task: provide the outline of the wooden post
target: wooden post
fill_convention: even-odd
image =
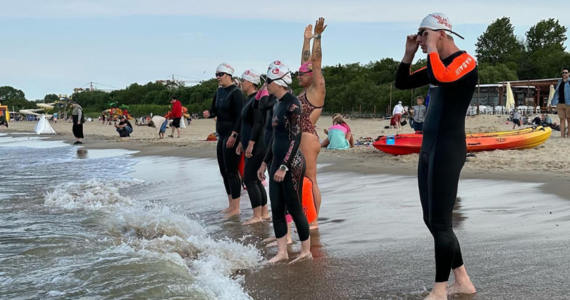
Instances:
[[[504,85],[501,85],[500,89],[497,89],[499,93],[499,105],[502,106],[502,100],[504,92]]]
[[[376,105],[374,105],[374,118],[376,115]]]
[[[361,109],[361,105],[360,104],[359,111],[359,115],[362,115]]]
[[[480,97],[480,80],[478,81],[477,90],[477,108],[476,106],[477,115],[479,115],[479,111]]]

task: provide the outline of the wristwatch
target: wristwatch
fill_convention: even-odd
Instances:
[[[321,38],[321,34],[317,34],[315,35],[314,36],[315,39],[320,39]]]
[[[286,165],[282,165],[278,168],[281,170],[286,172],[289,171],[289,170]]]

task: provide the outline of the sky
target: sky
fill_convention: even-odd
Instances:
[[[366,63],[388,57],[400,60],[403,55],[406,35],[416,33],[421,20],[430,13],[441,12],[448,16],[455,31],[464,36],[465,40],[455,39],[459,47],[474,55],[476,40],[491,22],[504,16],[510,17],[517,35],[522,37],[528,29],[542,19],[558,18],[564,26],[570,27],[570,20],[565,9],[561,9],[559,1],[511,1],[439,1],[393,1],[373,0],[262,1],[126,0],[0,0],[0,86],[9,85],[24,91],[28,100],[43,99],[46,94],[73,94],[73,88],[82,87],[91,82],[101,89],[122,88],[136,82],[141,84],[167,78],[173,74],[184,80],[205,80],[213,77],[217,66],[224,61],[231,64],[239,75],[248,69],[265,70],[271,61],[280,60],[296,70],[299,66],[305,25],[313,24],[318,17],[325,17],[328,26],[322,37],[323,65],[331,65],[353,63]],[[418,52],[416,59],[426,57]]]

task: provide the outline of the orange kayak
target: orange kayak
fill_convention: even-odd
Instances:
[[[552,132],[552,128],[539,126],[535,128],[528,128],[516,131],[504,132],[486,133],[468,134],[466,138],[467,150],[469,152],[498,150],[523,149],[533,148],[542,144],[549,138]],[[382,137],[373,143],[374,148],[389,154],[400,155],[419,153],[421,148],[422,138],[422,134],[399,134]]]

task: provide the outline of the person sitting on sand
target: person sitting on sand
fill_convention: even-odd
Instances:
[[[155,115],[157,116],[153,116],[151,122],[150,120],[148,126],[151,127],[158,129],[157,133],[158,137],[159,135],[159,139],[163,139],[165,134],[168,121],[167,119],[161,116]]]
[[[131,124],[125,116],[122,115],[118,117],[120,121],[118,125],[114,125],[116,129],[117,132],[119,133],[120,137],[130,137],[130,134],[133,132],[133,128]]]
[[[350,147],[354,147],[354,142],[352,133],[349,127],[339,113],[333,116],[333,126],[326,130],[325,128],[325,132],[329,136],[321,143],[321,147],[325,147],[329,149],[340,150],[344,150]]]

